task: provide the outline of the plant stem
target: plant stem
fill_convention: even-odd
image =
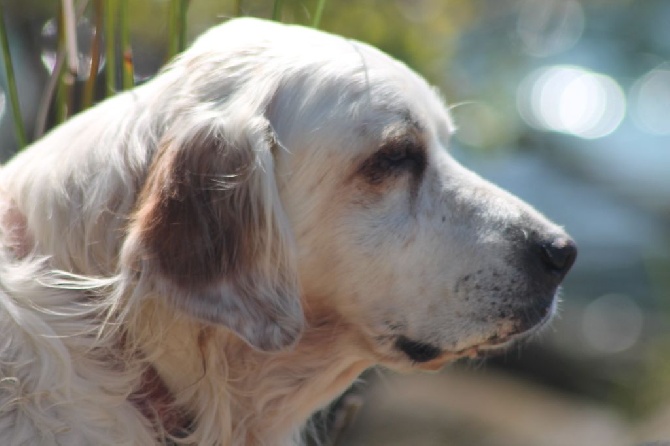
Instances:
[[[112,95],[117,91],[116,78],[117,71],[116,62],[116,15],[118,11],[117,6],[117,0],[104,0],[105,10],[105,19],[106,24],[105,28],[106,44],[106,79],[107,87],[106,96]]]
[[[277,21],[281,21],[281,13],[283,1],[281,0],[275,0],[273,10],[272,16],[272,20]]]
[[[132,48],[130,42],[129,20],[128,13],[128,0],[120,0],[119,15],[119,22],[122,57],[122,86],[123,90],[131,89],[134,85],[134,72]]]
[[[189,3],[189,0],[179,0],[179,9],[178,13],[179,27],[178,49],[180,53],[186,49],[187,35],[187,15]]]
[[[27,140],[23,120],[21,115],[18,94],[11,55],[9,45],[5,24],[4,16],[2,7],[0,7],[0,46],[1,44],[7,83],[8,93],[11,105],[14,125],[15,133],[19,148],[24,148],[27,144]]]
[[[94,11],[94,24],[95,34],[94,34],[91,46],[91,65],[89,75],[85,82],[82,103],[82,109],[87,109],[93,104],[95,89],[98,73],[100,66],[100,59],[102,42],[103,22],[103,0],[95,0],[93,5]]]
[[[64,45],[68,70],[73,76],[77,76],[79,67],[78,68],[79,63],[76,31],[77,23],[77,19],[75,15],[73,0],[62,0],[62,17]]]
[[[314,28],[318,28],[320,24],[324,9],[326,1],[324,0],[318,0],[317,8],[314,17],[312,25]]]
[[[59,85],[60,74],[64,65],[65,57],[64,51],[59,49],[54,67],[52,72],[45,87],[39,104],[35,121],[35,125],[33,139],[37,139],[43,135],[45,131],[50,108],[53,99]]]
[[[168,5],[168,60],[171,60],[179,51],[178,26],[179,2],[181,0],[171,0]]]
[[[64,68],[66,52],[65,50],[61,32],[62,26],[62,18],[59,14],[58,25],[59,30],[56,61],[43,92],[38,106],[34,129],[33,139],[36,140],[44,134],[46,127],[50,109],[53,100],[55,109],[58,112],[61,106],[58,100],[53,99],[59,95],[59,90],[63,87],[61,82],[63,68]],[[88,4],[88,0],[81,0],[77,5],[76,16],[78,20],[83,14]],[[101,23],[97,28],[98,30],[102,29]]]
[[[58,34],[59,38],[59,48],[64,48],[66,67],[65,73],[61,76],[59,87],[57,93],[57,123],[63,123],[74,111],[74,84],[78,75],[79,65],[76,29],[77,18],[75,14],[75,10],[73,0],[61,0],[61,12],[59,18]]]

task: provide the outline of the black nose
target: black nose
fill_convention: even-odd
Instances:
[[[563,277],[570,269],[574,263],[577,255],[577,247],[575,243],[572,239],[565,237],[559,237],[552,240],[542,243],[542,258],[545,265],[550,271]]]

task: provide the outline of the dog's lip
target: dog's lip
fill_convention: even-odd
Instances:
[[[423,363],[417,363],[413,366],[419,370],[428,371],[438,371],[449,363],[462,358],[476,359],[487,354],[498,352],[506,349],[512,345],[523,339],[531,336],[543,327],[551,318],[553,310],[544,317],[542,321],[526,330],[510,333],[504,336],[496,335],[489,337],[486,341],[474,344],[455,351],[451,350],[445,350],[441,355],[434,359]]]
[[[503,338],[495,337],[491,340],[470,346],[457,351],[452,351],[446,350],[438,357],[430,361],[415,364],[415,368],[426,371],[435,371],[439,370],[449,363],[462,358],[466,358],[475,359],[482,356],[483,354],[503,350],[513,344],[518,340],[528,335],[524,332],[519,334],[514,335]]]
[[[529,327],[527,326],[523,328],[517,324],[511,324],[507,326],[507,331],[503,329],[496,334],[490,336],[486,339],[465,346],[457,350],[444,348],[438,356],[430,360],[423,362],[411,361],[411,368],[415,370],[428,371],[437,371],[444,367],[448,363],[464,358],[476,359],[486,355],[502,351],[522,340],[531,337],[548,324],[557,310],[558,304],[560,300],[556,293],[542,318]],[[383,363],[396,363],[400,362],[407,364],[407,356],[403,352],[404,360],[398,360],[397,351],[390,355],[388,353],[379,356],[378,360]]]

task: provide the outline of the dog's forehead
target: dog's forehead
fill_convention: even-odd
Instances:
[[[353,40],[347,40],[358,59],[353,62],[356,66],[355,71],[365,79],[365,93],[362,98],[367,100],[369,107],[360,107],[361,118],[370,130],[377,125],[380,132],[387,133],[389,126],[394,129],[403,127],[412,132],[427,133],[434,134],[438,140],[446,142],[455,131],[455,126],[446,106],[446,103],[437,88],[430,86],[423,78],[404,64],[376,48],[364,43]]]
[[[214,28],[194,43],[194,47],[208,51],[214,49],[228,53],[233,57],[251,52],[258,55],[254,62],[260,64],[258,72],[273,79],[285,89],[274,95],[271,106],[283,105],[282,109],[294,109],[293,116],[275,116],[273,120],[287,123],[283,127],[296,129],[301,134],[311,134],[315,128],[323,129],[326,121],[331,127],[346,126],[355,133],[371,137],[383,137],[389,128],[397,129],[404,126],[410,130],[419,129],[445,144],[454,132],[455,126],[439,93],[422,78],[403,63],[367,44],[317,30],[295,25],[287,25],[255,19],[247,18],[232,21]],[[344,136],[345,128],[332,128],[338,137]]]

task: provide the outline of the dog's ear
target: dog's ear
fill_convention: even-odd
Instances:
[[[278,350],[292,345],[301,334],[304,322],[294,261],[293,238],[279,199],[275,175],[273,151],[280,150],[271,127],[265,118],[258,117],[250,119],[234,130],[220,120],[210,120],[190,126],[177,126],[185,132],[166,136],[159,146],[140,196],[123,254],[143,280],[150,280],[152,288],[168,298],[178,308],[201,320],[228,327],[255,348],[265,351]]]

